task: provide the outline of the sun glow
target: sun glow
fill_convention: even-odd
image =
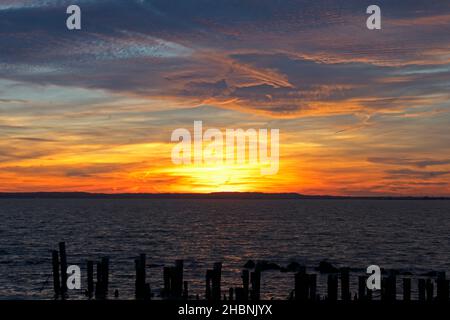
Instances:
[[[237,192],[252,191],[256,189],[255,182],[255,177],[260,176],[260,164],[244,164],[240,165],[236,164],[229,165],[223,164],[218,165],[202,165],[176,166],[166,169],[166,174],[177,177],[187,181],[190,189],[184,191],[199,192]]]

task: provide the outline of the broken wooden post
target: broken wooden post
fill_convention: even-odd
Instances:
[[[184,264],[183,260],[176,260],[175,262],[175,266],[173,269],[171,285],[171,287],[174,297],[178,298],[178,299],[182,297],[183,289],[183,272]]]
[[[184,300],[188,300],[188,283],[189,282],[185,281],[183,283],[183,298]]]
[[[242,272],[243,290],[242,295],[243,293],[243,300],[248,300],[249,294],[249,270],[245,269]]]
[[[418,300],[422,302],[425,301],[425,279],[419,279],[418,282]]]
[[[434,285],[431,279],[427,279],[426,284],[426,300],[429,301],[433,301],[434,295]]]
[[[97,280],[95,288],[95,298],[98,299],[102,299],[104,298],[103,293],[104,292],[103,287],[102,265],[101,263],[102,262],[97,262],[96,276]]]
[[[222,263],[219,262],[214,264],[212,276],[212,289],[211,294],[212,292],[212,300],[216,301],[220,301],[221,297],[221,273]]]
[[[440,302],[448,302],[449,298],[449,282],[446,278],[446,276],[445,272],[440,272],[438,275],[436,282],[437,282],[437,300]]]
[[[87,296],[90,298],[88,299],[92,298],[94,291],[94,276],[93,261],[87,261],[87,282],[88,280],[87,289]]]
[[[373,290],[367,289],[367,295],[366,297],[367,301],[371,301],[372,299],[372,294],[373,296],[372,291]]]
[[[344,301],[350,301],[351,299],[351,295],[349,287],[349,269],[347,268],[341,268],[340,272],[341,276],[341,299]]]
[[[409,278],[404,278],[403,281],[403,301],[411,301],[411,279]]]
[[[295,275],[295,300],[300,301],[307,301],[308,297],[309,289],[308,283],[309,278],[308,274],[306,274],[305,270],[304,270],[297,272]]]
[[[311,301],[315,301],[317,297],[316,297],[317,279],[317,275],[315,274],[310,274],[309,277],[308,281],[309,283],[309,298]]]
[[[171,280],[170,282],[171,274],[171,268],[169,267],[164,267],[163,270],[163,281],[164,285],[162,295],[164,297],[169,298],[171,294]]]
[[[385,301],[387,298],[387,282],[386,278],[382,278],[381,281],[380,285],[381,285],[380,295],[380,299],[383,301]]]
[[[235,296],[235,300],[238,301],[244,301],[248,300],[248,295],[246,298],[245,296],[244,289],[239,287],[238,287],[234,289]]]
[[[251,295],[251,300],[255,301],[259,301],[260,299],[260,286],[261,272],[259,269],[255,269],[255,271],[250,273],[250,281],[252,286]]]
[[[109,280],[109,258],[107,257],[103,257],[101,261],[101,267],[102,275],[101,273],[102,285],[102,296],[106,298],[108,294]]]
[[[328,276],[327,285],[327,296],[329,301],[337,301],[338,289],[338,279],[337,275],[333,274],[329,274]]]
[[[391,302],[396,300],[396,276],[394,272],[392,272],[388,277],[386,281],[386,299]]]
[[[135,259],[134,262],[134,269],[136,274],[136,278],[134,284],[134,295],[136,299],[136,300],[140,300],[142,296],[141,293],[141,285],[142,281],[141,280],[140,263],[139,259]]]
[[[54,250],[52,252],[52,265],[53,277],[54,297],[55,299],[59,297],[60,293],[61,286],[60,283],[59,264],[58,251]]]
[[[366,287],[367,289],[366,280],[367,282],[366,276],[359,276],[358,279],[358,300],[362,301],[366,300]]]
[[[145,271],[146,258],[145,254],[140,254],[139,258],[135,260],[135,269],[136,273],[135,288],[135,295],[138,300],[144,299],[145,295],[145,282],[146,278]]]
[[[60,264],[61,268],[61,294],[63,299],[64,299],[66,294],[67,294],[67,262],[66,249],[65,242],[60,242],[59,245]]]
[[[210,299],[211,301],[211,282],[213,275],[213,270],[207,270],[206,273],[206,282],[205,295],[205,299],[209,301]]]
[[[144,289],[143,298],[146,300],[150,300],[151,298],[151,290],[150,285],[149,283],[145,283],[144,285]]]

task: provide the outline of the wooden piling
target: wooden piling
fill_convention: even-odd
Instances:
[[[103,257],[101,261],[101,267],[102,275],[101,273],[102,283],[102,295],[105,297],[107,297],[108,293],[109,283],[109,258],[107,257]]]
[[[170,297],[171,293],[171,280],[170,282],[171,274],[171,268],[169,267],[164,267],[163,270],[163,291],[162,293],[163,297],[168,298]]]
[[[151,290],[150,285],[149,283],[145,283],[144,286],[144,290],[143,299],[148,300],[152,299],[151,298]]]
[[[212,292],[212,299],[215,301],[220,301],[221,297],[221,275],[222,263],[219,262],[214,264],[212,276],[212,289],[211,294]]]
[[[235,300],[238,301],[244,301],[248,300],[248,296],[246,296],[243,288],[238,287],[234,289],[235,296]]]
[[[61,293],[63,299],[67,293],[67,262],[66,249],[65,242],[59,242],[59,253],[60,257],[61,275]]]
[[[310,274],[309,277],[308,281],[309,283],[309,300],[314,301],[316,300],[317,296],[316,292],[317,286],[317,275],[315,274]]]
[[[396,275],[393,273],[391,273],[386,280],[386,299],[391,302],[396,300]]]
[[[358,279],[358,300],[362,301],[366,300],[366,291],[367,287],[366,282],[367,281],[366,276],[359,276]]]
[[[213,270],[207,270],[206,273],[206,281],[205,294],[205,298],[207,301],[211,300],[211,283],[213,276]]]
[[[381,287],[380,293],[380,297],[382,301],[386,301],[387,299],[387,280],[386,278],[382,278],[380,283]]]
[[[350,301],[351,299],[351,295],[349,287],[349,269],[347,268],[341,268],[340,272],[341,276],[341,299],[344,301]]]
[[[425,279],[419,279],[418,282],[418,300],[422,302],[425,301]]]
[[[337,275],[333,274],[329,274],[328,276],[327,283],[327,296],[329,301],[337,301],[338,289],[338,279]]]
[[[259,301],[260,299],[260,287],[261,271],[257,269],[255,269],[255,271],[250,273],[250,281],[252,286],[251,295],[251,300],[254,301]]]
[[[371,301],[372,300],[372,296],[373,296],[372,290],[367,289],[367,295],[366,297],[367,301]]]
[[[135,293],[136,299],[141,300],[145,298],[146,284],[146,274],[145,270],[146,262],[146,258],[145,254],[140,254],[139,258],[135,260],[135,269],[136,273],[135,286]]]
[[[243,291],[243,300],[248,300],[249,294],[249,270],[245,269],[242,272]]]
[[[100,300],[105,298],[104,283],[104,279],[102,262],[97,262],[96,267],[96,277],[97,281],[95,287],[95,298]]]
[[[184,300],[188,300],[189,295],[188,290],[188,283],[189,282],[185,281],[183,283],[183,298]]]
[[[307,272],[301,271],[295,274],[295,300],[300,301],[307,301],[308,299],[309,287],[308,285],[309,281],[309,275],[305,273]]]
[[[432,280],[431,279],[427,279],[426,284],[426,290],[425,288],[426,294],[426,300],[430,302],[431,301],[433,301],[434,297],[434,284]]]
[[[88,299],[92,298],[94,291],[94,274],[93,261],[87,261],[87,282],[88,280],[87,287],[87,296],[90,298]]]
[[[437,300],[440,302],[448,302],[449,298],[449,282],[446,278],[445,272],[440,272],[438,275],[436,282],[437,284]]]
[[[174,297],[178,299],[182,297],[183,291],[183,277],[184,261],[182,260],[176,260],[175,262],[175,266],[173,269],[171,285],[171,289]]]
[[[403,301],[411,301],[411,279],[409,278],[404,278],[403,281]]]
[[[59,267],[59,262],[58,251],[54,250],[52,252],[52,259],[53,281],[54,295],[55,299],[59,297],[61,288],[60,280]]]

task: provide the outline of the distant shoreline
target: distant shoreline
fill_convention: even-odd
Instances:
[[[204,193],[123,193],[113,194],[99,193],[77,192],[32,192],[16,193],[0,192],[0,199],[11,198],[28,199],[32,198],[45,199],[125,199],[244,199],[267,200],[287,199],[296,200],[318,199],[331,200],[335,199],[356,200],[450,200],[450,197],[437,197],[425,196],[421,197],[415,196],[342,196],[320,195],[306,195],[295,193],[270,193],[248,192],[226,192]]]

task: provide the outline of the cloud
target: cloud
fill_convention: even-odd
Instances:
[[[388,170],[385,172],[392,176],[390,176],[390,178],[394,178],[399,177],[403,178],[406,177],[409,179],[417,178],[422,179],[430,179],[450,174],[450,171],[421,171],[406,169],[401,169],[397,170]]]
[[[403,158],[381,157],[371,157],[367,159],[370,162],[391,165],[400,165],[413,166],[419,168],[426,168],[430,166],[434,166],[449,165],[450,163],[450,159],[432,160],[434,159],[415,159]]]
[[[62,10],[68,2],[62,1],[10,1],[0,13],[0,44],[2,48],[0,77],[17,81],[107,90],[115,93],[176,100],[190,99],[191,106],[212,103],[218,106],[263,113],[277,117],[334,113],[373,112],[382,108],[401,109],[422,96],[443,92],[443,80],[448,78],[448,74],[421,74],[398,75],[399,66],[408,67],[410,72],[419,72],[427,66],[449,65],[450,47],[442,45],[450,41],[450,36],[440,26],[428,22],[446,20],[450,6],[443,3],[417,11],[421,7],[421,1],[380,2],[386,19],[382,34],[365,30],[365,4],[358,1],[337,2],[332,4],[323,2],[288,1],[280,7],[271,1],[246,1],[244,6],[235,6],[228,1],[177,1],[169,5],[166,1],[84,1],[80,4],[85,11],[82,32],[69,32],[64,28]],[[426,30],[419,29],[423,24],[430,25]],[[376,97],[369,102],[366,97]],[[401,81],[392,80],[401,76]]]

